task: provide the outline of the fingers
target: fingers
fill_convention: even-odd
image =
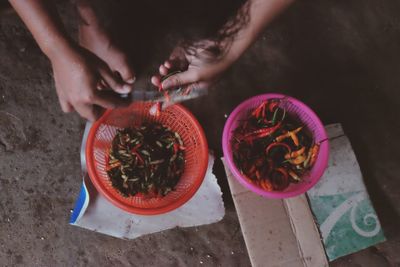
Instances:
[[[160,65],[159,69],[159,73],[164,76],[168,74],[169,70],[169,68],[168,68],[164,65]]]
[[[94,90],[92,91],[90,90],[78,96],[72,97],[70,99],[66,98],[61,95],[59,98],[60,105],[62,109],[65,113],[74,111],[75,109],[80,115],[80,116],[90,121],[93,121],[99,118],[99,117],[105,109],[113,109],[117,107],[125,106],[129,105],[129,99],[122,98],[117,94],[113,91],[107,90]],[[99,82],[98,87],[100,86],[104,88],[104,82]]]
[[[80,96],[82,97],[76,99],[71,102],[66,99],[62,97],[59,97],[60,105],[62,109],[65,113],[71,112],[75,110],[84,118],[90,121],[93,121],[97,119],[105,109],[113,109],[117,107],[125,106],[129,105],[129,100],[120,97],[119,95],[112,91],[105,90],[103,91],[94,91],[94,93],[89,93],[85,96]]]
[[[152,76],[151,81],[153,85],[157,87],[161,87],[161,77],[167,75],[172,72],[170,71],[184,70],[188,68],[188,64],[187,60],[180,58],[171,57],[170,59],[165,61],[164,63],[159,66],[159,75],[156,75]],[[169,88],[169,86],[164,89],[170,89]],[[163,83],[163,88],[164,88],[164,84]],[[173,85],[170,87],[174,87]]]
[[[186,92],[190,93],[191,90],[207,90],[210,86],[211,85],[207,82],[194,82],[184,87],[184,92]]]
[[[181,87],[188,84],[193,83],[198,81],[199,79],[197,72],[192,70],[188,70],[188,71],[183,72],[173,75],[162,82],[162,87],[165,91],[172,88]]]
[[[184,91],[188,91],[202,89],[207,89],[210,87],[211,83],[202,81],[204,82],[195,82],[188,84],[184,86]],[[161,83],[161,77],[158,75],[154,75],[151,79],[152,84],[157,87],[159,87]]]
[[[165,60],[164,66],[169,69],[173,68],[172,67],[172,66],[171,62],[167,60],[166,62]]]
[[[126,94],[130,92],[131,92],[132,89],[130,85],[126,84],[124,84],[115,77],[115,76],[107,66],[103,66],[99,68],[99,72],[101,76],[110,88],[116,92],[122,94]]]
[[[131,65],[128,61],[127,59],[124,59],[121,64],[121,68],[120,66],[117,70],[121,76],[122,80],[128,84],[132,85],[135,82],[136,78],[135,74]]]
[[[160,87],[161,83],[161,76],[169,75],[168,74],[169,72],[172,67],[172,65],[170,61],[165,61],[163,65],[162,63],[159,68],[159,71],[160,75],[156,75],[152,76],[151,81],[154,86],[159,87]]]
[[[58,82],[57,75],[54,75],[55,84],[58,97],[61,108],[64,113],[69,113],[73,111],[74,111],[74,109],[73,107],[63,95],[61,92],[63,92],[62,91]]]
[[[112,109],[116,108],[117,104],[112,100],[107,98],[99,97],[95,97],[93,100],[93,104],[95,104],[102,107],[106,109]]]
[[[60,104],[61,108],[64,113],[70,113],[70,112],[74,111],[74,109],[72,105],[70,103],[63,99],[59,99]]]
[[[103,111],[101,108],[95,105],[87,104],[81,104],[75,106],[76,111],[84,118],[92,122],[99,118]]]
[[[100,79],[97,84],[96,86],[97,90],[101,90],[99,91],[105,90],[109,87],[108,86],[104,80],[102,79]]]
[[[171,70],[175,71],[180,70],[178,71],[183,71],[187,69],[189,65],[189,63],[186,59],[182,59],[172,58],[166,61],[161,65],[160,66],[159,70],[160,74],[164,76],[165,75],[169,73],[162,73],[165,68],[168,72],[171,72]]]
[[[154,75],[153,77],[152,75],[151,82],[152,84],[157,87],[160,87],[161,83],[161,77],[158,75]]]
[[[100,117],[102,113],[105,109],[113,109],[117,107],[125,106],[129,105],[129,101],[120,97],[112,91],[99,91],[94,95],[90,97],[81,99],[84,101],[75,102],[73,107],[69,102],[60,99],[60,103],[63,111],[68,112],[75,110],[84,118],[90,121],[94,121]]]

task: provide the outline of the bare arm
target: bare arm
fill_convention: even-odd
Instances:
[[[181,60],[186,61],[187,70],[179,74],[171,76],[162,83],[162,87],[165,89],[181,86],[188,86],[209,87],[215,80],[222,73],[238,59],[249,47],[257,38],[262,30],[276,17],[291,4],[295,0],[248,0],[249,2],[244,5],[242,9],[248,8],[249,22],[241,29],[238,32],[220,60],[211,63],[201,59],[201,49],[197,53],[200,57],[187,54],[185,50],[179,48],[174,51],[170,59],[160,66],[159,71],[160,75],[153,76],[152,83],[157,86],[160,86],[160,76],[168,74],[169,70],[175,68],[178,63],[174,63],[176,58],[180,59],[179,65],[183,65]]]
[[[55,83],[61,107],[64,112],[70,112],[75,110],[83,117],[89,120],[95,120],[100,114],[102,108],[113,108],[122,102],[119,98],[109,92],[97,90],[97,88],[107,86],[120,93],[126,93],[130,91],[130,87],[124,85],[114,77],[114,75],[106,63],[90,52],[82,48],[69,37],[65,30],[54,5],[51,0],[9,0],[12,5],[33,35],[41,49],[49,58],[52,65]]]
[[[64,53],[71,53],[74,43],[68,35],[65,30],[55,7],[52,1],[40,0],[29,0],[25,1],[17,0],[11,0],[9,1],[26,25],[32,34],[41,49],[50,59],[55,56],[57,50],[58,51]]]
[[[227,56],[229,60],[233,61],[237,60],[258,37],[264,28],[276,17],[291,4],[295,0],[249,0],[250,7],[249,8],[250,22],[240,31],[239,31],[232,44],[229,51]]]

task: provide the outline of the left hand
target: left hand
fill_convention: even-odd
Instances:
[[[154,85],[163,89],[166,90],[174,88],[182,87],[186,89],[190,88],[191,89],[208,88],[216,82],[220,76],[233,62],[223,55],[219,58],[217,58],[208,50],[204,48],[194,48],[194,53],[190,53],[182,47],[176,47],[167,61],[159,67],[159,74],[153,76],[151,80]],[[161,82],[161,77],[178,70],[183,72],[174,75]]]

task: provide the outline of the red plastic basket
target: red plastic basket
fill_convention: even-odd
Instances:
[[[111,202],[118,207],[126,211],[137,214],[148,215],[162,214],[175,209],[187,202],[195,193],[198,189],[203,181],[208,164],[208,145],[203,131],[199,123],[189,111],[180,105],[174,105],[162,111],[160,116],[156,117],[150,115],[149,110],[152,105],[148,103],[135,102],[127,108],[107,110],[101,118],[94,123],[89,133],[86,148],[87,167],[90,178],[97,190]],[[113,187],[106,171],[106,164],[109,150],[117,129],[129,127],[136,125],[140,125],[144,122],[158,122],[170,128],[178,133],[182,139],[186,148],[184,156],[185,158],[185,169],[175,189],[162,198],[155,198],[134,196],[126,197]]]

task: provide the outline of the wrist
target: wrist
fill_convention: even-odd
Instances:
[[[243,51],[238,49],[233,44],[228,50],[225,55],[224,60],[225,64],[231,65],[237,61],[241,56],[243,53]]]
[[[94,10],[93,9],[92,4],[88,3],[90,2],[85,0],[79,0],[77,4],[77,8],[80,21],[80,26],[89,26],[95,30],[99,30],[103,28],[98,19]]]
[[[225,57],[227,62],[231,62],[229,63],[232,64],[238,60],[251,45],[253,41],[256,38],[254,38],[248,34],[239,33],[233,40],[226,52],[226,53]]]
[[[49,59],[49,60],[53,62],[54,61],[72,54],[76,52],[76,46],[77,46],[74,41],[66,39],[61,39],[59,40],[50,40],[45,43],[41,48],[44,53]]]

